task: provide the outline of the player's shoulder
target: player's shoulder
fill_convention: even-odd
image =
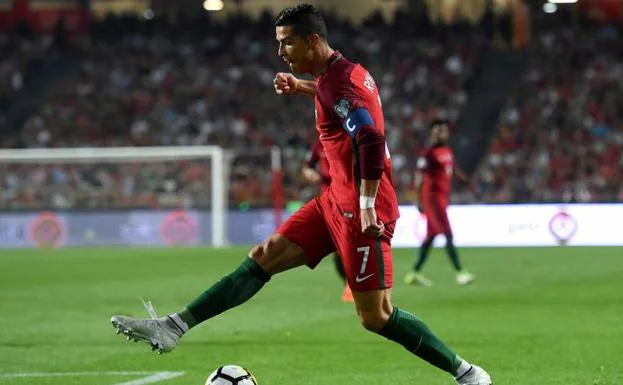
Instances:
[[[365,81],[363,80],[369,79],[373,81],[372,77],[367,69],[362,64],[350,60],[340,55],[341,59],[331,65],[328,72],[332,81],[338,81],[352,83],[361,83],[357,80]]]
[[[356,104],[362,102],[367,96],[377,94],[376,84],[368,72],[361,64],[353,62],[341,56],[340,59],[331,64],[319,83],[317,95],[321,102],[331,103],[339,116],[343,118],[348,110],[349,110]]]
[[[343,76],[343,80],[351,83],[357,85],[364,84],[366,81],[374,84],[374,79],[366,68],[360,63],[351,61],[345,58],[338,63],[341,65],[340,71]]]
[[[433,156],[437,161],[437,162],[445,164],[452,163],[454,162],[454,154],[450,146],[446,145],[442,145],[444,146],[439,146],[434,149]]]
[[[342,57],[334,63],[330,65],[329,70],[328,68],[326,79],[324,79],[329,81],[322,82],[329,85],[334,86],[339,84],[350,83],[352,82],[353,73],[357,74],[360,70],[359,69],[360,65],[345,58],[346,57]]]
[[[377,92],[377,88],[376,83],[374,79],[370,73],[365,67],[360,64],[357,64],[351,73],[350,78],[351,83],[357,87],[361,89],[367,93],[373,93]]]

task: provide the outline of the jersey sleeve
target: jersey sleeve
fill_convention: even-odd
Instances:
[[[385,135],[376,125],[371,113],[372,108],[379,108],[375,106],[368,106],[367,97],[361,94],[366,91],[356,84],[357,77],[352,75],[348,78],[336,85],[332,93],[332,97],[334,102],[333,109],[340,120],[343,128],[354,141],[358,152],[360,165],[360,175],[362,179],[377,180],[381,178],[385,163]]]
[[[374,121],[371,114],[364,97],[360,96],[360,91],[349,77],[332,89],[332,96],[334,104],[333,109],[336,114],[340,119],[343,128],[351,137],[356,138],[360,131],[374,125]]]

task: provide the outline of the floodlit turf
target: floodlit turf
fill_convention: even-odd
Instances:
[[[247,249],[237,248],[218,251],[207,249],[101,249],[0,251],[0,385],[88,385],[143,384],[152,372],[185,372],[180,376],[157,384],[202,385],[208,373],[221,364],[234,363],[249,367],[262,385],[412,384],[427,385],[454,383],[448,376],[427,365],[387,340],[364,331],[359,325],[352,305],[340,303],[341,287],[328,259],[314,271],[303,268],[273,279],[253,300],[191,331],[173,353],[157,357],[144,345],[127,342],[115,333],[108,320],[113,313],[147,316],[138,297],[152,300],[160,315],[179,309],[220,276],[238,266]],[[394,303],[419,315],[460,354],[488,369],[496,385],[622,385],[623,377],[623,248],[551,248],[547,249],[472,249],[460,250],[467,267],[478,276],[474,286],[457,287],[443,251],[435,250],[425,272],[436,282],[433,288],[407,287],[401,281],[412,260],[414,250],[396,250]],[[38,377],[12,377],[6,373],[41,373]]]

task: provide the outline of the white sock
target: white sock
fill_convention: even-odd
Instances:
[[[457,379],[466,374],[472,367],[472,365],[466,361],[462,359],[460,364],[457,370],[455,378]]]
[[[175,325],[181,329],[183,333],[186,333],[189,329],[189,325],[181,319],[177,313],[175,313],[168,316],[175,324]]]

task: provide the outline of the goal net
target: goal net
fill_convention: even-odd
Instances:
[[[260,207],[269,208],[277,226],[281,215],[281,155],[278,148],[246,150],[227,150],[217,146],[183,146],[179,147],[124,147],[0,150],[0,175],[3,181],[0,199],[0,237],[3,243],[14,247],[73,245],[204,245],[221,247],[230,244],[231,227],[228,222],[230,208],[240,211]]]

